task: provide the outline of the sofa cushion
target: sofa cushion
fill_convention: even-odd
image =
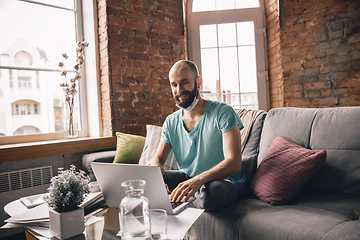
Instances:
[[[246,215],[254,211],[261,209],[265,209],[273,206],[258,199],[252,198],[250,199],[246,199],[240,200],[231,205],[220,210],[215,211],[211,211],[202,213],[199,218],[195,221],[194,225],[196,230],[196,235],[197,239],[205,240],[220,239],[228,240],[239,239],[239,228],[241,227],[243,219]]]
[[[137,164],[141,155],[145,142],[145,137],[136,135],[129,134],[118,132],[116,132],[117,140],[117,145],[115,157],[113,163],[126,163]]]
[[[326,158],[326,151],[324,150],[320,151],[320,152],[304,148],[296,144],[281,136],[278,136],[273,142],[267,152],[254,177],[252,184],[252,188],[256,196],[262,200],[275,205],[286,204],[291,198],[297,194],[308,180],[317,172],[318,172],[325,162]]]
[[[360,221],[347,221],[340,224],[334,228],[330,230],[322,240],[340,240],[338,239],[347,240],[356,240],[360,239],[360,230],[359,232],[360,226]]]
[[[344,215],[326,210],[301,206],[294,206],[286,205],[284,206],[274,206],[253,211],[246,215],[241,222],[239,229],[239,237],[236,239],[252,239],[257,240],[262,239],[287,240],[292,239],[315,240],[323,239],[332,229],[336,229],[338,225],[351,220]],[[353,239],[351,238],[346,238],[347,234],[345,231],[343,234],[344,237],[338,239]]]
[[[161,138],[161,133],[162,127],[157,126],[153,125],[146,125],[147,130],[145,143],[141,156],[139,160],[139,164],[150,164],[151,159],[154,157]],[[164,167],[165,170],[174,170],[178,169],[177,163],[174,155],[173,150],[171,150],[165,162]]]
[[[259,152],[258,159],[258,165],[260,164],[266,153],[269,148],[274,140],[278,136],[282,136],[288,139],[293,142],[298,144],[306,148],[309,148],[309,142],[311,131],[312,124],[317,113],[320,109],[292,108],[276,108],[269,110],[266,116],[263,127],[260,142]]]
[[[303,191],[296,196],[287,204],[294,205],[310,207],[323,209],[342,214],[353,220],[357,220],[359,216],[355,214],[354,209],[360,206],[360,196],[338,193],[329,192],[313,191]]]
[[[313,190],[349,194],[360,196],[360,126],[359,122],[360,118],[360,107],[339,107],[337,108],[325,108],[318,111],[313,123],[309,148],[316,150],[326,148],[327,152],[327,159],[323,168],[309,182],[308,187]]]

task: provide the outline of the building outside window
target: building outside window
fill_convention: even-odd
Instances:
[[[81,80],[78,85],[78,112],[79,116],[80,136],[89,136],[88,130],[86,102],[88,98],[85,88],[85,81],[92,81],[87,87],[97,89],[95,54],[95,47],[94,17],[93,0],[72,0],[52,1],[36,0],[32,1],[21,0],[17,1],[0,1],[0,31],[4,34],[0,38],[0,89],[3,94],[0,97],[0,115],[6,118],[0,118],[0,144],[32,141],[32,134],[43,134],[38,139],[62,139],[64,135],[63,130],[63,117],[64,113],[63,108],[64,94],[60,84],[66,80],[60,73],[60,68],[57,64],[62,60],[61,53],[66,52],[69,57],[65,62],[65,66],[70,75],[74,72],[73,68],[76,57],[76,42],[85,40],[90,43],[89,50],[85,50],[85,56],[89,51],[93,55],[86,58]],[[91,65],[90,70],[95,71],[88,79],[86,73],[87,64]],[[90,119],[96,119],[97,111],[90,110],[95,117]],[[86,16],[87,20],[83,19],[85,9],[87,12]],[[6,22],[11,22],[11,24],[1,24]],[[11,137],[24,135],[20,137]]]
[[[39,114],[38,108],[38,104],[34,104],[34,114]]]
[[[39,88],[40,88],[40,76],[39,71],[36,71],[36,87]]]
[[[11,68],[9,71],[9,84],[10,86],[8,87],[13,88],[13,76],[12,72],[13,72]]]
[[[31,113],[30,104],[16,104],[16,115],[30,115]]]
[[[31,77],[20,77],[19,75],[18,80],[18,88],[31,88]]]
[[[189,0],[187,7],[187,21],[189,29],[189,46],[190,60],[194,61],[199,67],[203,80],[201,91],[204,98],[227,102],[235,108],[258,109],[268,110],[269,104],[267,90],[267,79],[265,47],[266,36],[265,35],[265,17],[264,8],[262,1],[256,0],[243,1],[239,0]],[[254,101],[243,101],[248,99],[250,100],[249,96],[253,96]],[[246,94],[247,98],[243,98]]]

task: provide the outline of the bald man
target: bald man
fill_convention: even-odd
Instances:
[[[203,99],[198,92],[203,80],[199,75],[197,66],[192,61],[180,60],[173,65],[169,73],[169,79],[173,97],[176,104],[180,109],[167,117],[163,125],[160,142],[156,154],[150,163],[161,167],[169,192],[171,202],[187,201],[193,194],[196,198],[193,204],[197,207],[209,211],[222,208],[247,195],[245,184],[246,175],[242,167],[241,154],[241,144],[240,131],[243,127],[241,120],[232,107],[225,103]],[[172,148],[179,167],[179,171],[164,171],[163,167],[167,156]]]

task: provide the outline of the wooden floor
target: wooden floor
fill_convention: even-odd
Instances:
[[[25,232],[23,232],[16,234],[12,235],[2,238],[0,238],[0,240],[26,240]]]

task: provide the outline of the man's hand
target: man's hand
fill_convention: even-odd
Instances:
[[[203,184],[200,177],[196,176],[197,177],[192,178],[180,183],[172,192],[170,196],[170,201],[175,202],[186,201],[184,202],[188,201],[191,196],[198,191]]]
[[[168,194],[170,195],[171,194],[171,190],[170,192],[169,188],[167,184],[165,184],[166,189]]]

